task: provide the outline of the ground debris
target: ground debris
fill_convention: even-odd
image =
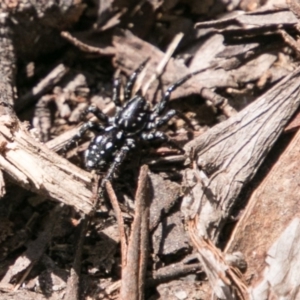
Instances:
[[[289,119],[299,110],[299,66],[300,48],[298,44],[300,8],[296,0],[186,1],[182,0],[110,1],[101,0],[41,1],[0,1],[0,298],[7,299],[160,299],[265,299],[289,295],[296,300],[299,284],[296,280],[292,288],[291,278],[297,278],[298,252],[297,183],[298,140],[299,116],[287,127]],[[120,110],[116,105],[113,81],[118,78],[121,83],[120,102],[124,104],[124,82],[146,60],[145,67],[134,86],[132,95],[142,95],[154,108],[167,92],[167,88],[185,75],[194,74],[171,94],[167,109],[160,114],[178,112],[159,129],[170,138],[169,144],[141,143],[139,134],[132,134],[138,147],[128,155],[110,182],[101,182],[105,171],[95,174],[84,170],[83,154],[97,130],[82,137],[70,151],[63,151],[84,122],[93,122],[97,119],[90,114],[83,116],[89,104],[98,107],[112,122]],[[289,145],[285,153],[280,156],[283,146],[277,139]]]

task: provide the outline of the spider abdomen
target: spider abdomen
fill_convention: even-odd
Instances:
[[[123,132],[119,130],[115,127],[112,126],[107,128],[104,132],[96,136],[90,144],[84,155],[86,168],[92,170],[90,169],[104,170],[107,164],[111,161],[114,154],[117,149],[123,144],[124,140],[124,136]]]

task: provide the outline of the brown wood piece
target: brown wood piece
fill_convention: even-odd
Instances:
[[[138,186],[135,199],[136,209],[131,234],[129,240],[126,265],[122,270],[122,277],[120,293],[120,299],[125,300],[129,299],[136,300],[140,300],[144,299],[144,290],[148,250],[148,245],[149,217],[151,193],[150,191],[148,175],[148,166],[144,165],[141,169],[138,181]]]
[[[80,169],[32,138],[26,130],[22,126],[15,123],[10,119],[10,123],[6,121],[4,116],[2,116],[2,123],[0,119],[0,135],[6,143],[5,147],[2,151],[2,160],[0,160],[0,164],[3,171],[7,173],[12,179],[25,188],[54,200],[59,201],[72,206],[88,215],[93,208],[92,197],[92,175]],[[17,128],[9,128],[6,126],[12,126]]]
[[[300,104],[300,85],[299,81],[300,67],[255,101],[235,116],[209,130],[205,133],[187,144],[185,148],[187,157],[191,149],[195,149],[196,160],[199,168],[204,171],[209,179],[208,185],[204,187],[200,184],[189,183],[193,186],[184,199],[183,208],[188,219],[198,215],[199,219],[198,229],[200,235],[207,236],[216,241],[221,231],[223,222],[229,215],[234,204],[238,197],[241,190],[253,177],[269,151]],[[195,171],[191,170],[186,173],[186,178],[192,178]],[[190,197],[194,200],[191,204]]]
[[[300,216],[299,198],[300,190],[300,169],[299,165],[300,137],[300,130],[290,143],[288,147],[280,157],[275,165],[273,166],[268,175],[253,193],[242,217],[239,221],[226,248],[226,252],[237,251],[241,251],[245,256],[248,266],[246,276],[254,285],[260,278],[261,272],[266,266],[265,260],[267,251],[280,235],[293,218]]]

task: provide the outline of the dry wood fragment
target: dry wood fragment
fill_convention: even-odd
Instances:
[[[80,292],[79,287],[80,283],[81,265],[81,259],[84,241],[86,233],[88,222],[88,217],[84,216],[76,229],[77,231],[76,237],[77,237],[75,242],[76,244],[74,248],[76,249],[75,253],[75,257],[73,263],[67,283],[66,293],[64,299],[67,300],[77,300],[81,298],[79,298]]]
[[[147,91],[151,84],[161,76],[162,73],[177,47],[183,37],[183,35],[184,34],[180,33],[176,35],[172,42],[169,46],[164,56],[160,62],[157,66],[155,73],[153,73],[148,82],[145,83],[142,90],[142,94],[145,95]]]
[[[217,241],[224,223],[228,217],[242,188],[252,179],[266,155],[284,128],[287,122],[299,106],[300,98],[299,79],[300,67],[235,116],[211,129],[186,145],[185,149],[188,155],[193,148],[198,167],[207,177],[207,183],[196,180],[194,170],[187,171],[184,176],[187,180],[185,195],[182,208],[187,218],[199,217],[197,226],[199,235],[210,237],[213,241]]]
[[[3,34],[0,39],[0,46],[2,50],[0,64],[0,116],[1,164],[1,169],[22,186],[52,199],[60,201],[73,206],[85,213],[89,213],[92,209],[91,196],[91,175],[81,170],[60,157],[42,145],[38,143],[29,135],[24,126],[19,123],[12,108],[13,99],[14,73],[14,67],[15,59],[11,37],[11,32],[8,26],[7,16],[4,14],[0,16],[0,27]]]
[[[291,12],[293,12],[297,18],[300,18],[300,5],[298,0],[286,0],[286,2]]]
[[[174,279],[185,276],[189,274],[194,274],[199,273],[202,269],[202,263],[186,264],[185,264],[181,262],[179,263],[175,263],[159,269],[155,272],[153,272],[152,277],[153,278],[148,278],[146,281],[146,286],[155,286],[164,282],[167,282],[173,279]]]
[[[260,282],[251,288],[250,291],[251,299],[255,300],[258,299],[274,299],[287,298],[293,300],[299,299],[300,295],[299,289],[300,285],[299,264],[300,266],[300,220],[297,216],[286,228],[280,236],[267,251],[265,259],[265,268],[261,276]]]
[[[129,299],[144,299],[144,290],[147,261],[148,247],[149,214],[149,210],[151,195],[151,187],[149,186],[148,171],[148,167],[144,165],[141,169],[140,175],[138,181],[138,187],[136,192],[135,205],[135,215],[129,240],[126,259],[126,266],[122,270],[122,277],[120,293],[120,299],[124,300]]]
[[[27,189],[28,189],[57,201],[73,206],[77,209],[87,214],[91,211],[93,204],[91,201],[92,193],[92,175],[78,168],[36,141],[30,136],[22,126],[9,130],[8,126],[16,126],[12,120],[5,120],[3,116],[0,121],[0,136],[5,146],[2,150],[2,169],[9,174],[11,178]]]
[[[298,229],[294,228],[297,231],[287,230],[292,226],[290,222],[296,216],[300,214],[298,194],[300,185],[299,172],[300,131],[299,130],[290,143],[288,147],[280,157],[267,176],[253,193],[242,217],[239,221],[226,248],[226,252],[231,252],[233,249],[241,251],[244,255],[248,265],[246,277],[250,279],[253,287],[262,283],[262,275],[263,269],[269,266],[270,270],[274,270],[275,264],[277,264],[277,257],[274,261],[266,257],[266,253],[278,243],[281,235],[285,232],[283,239],[286,241],[279,246],[282,250],[282,255],[286,255],[295,251],[294,239],[298,238]],[[277,272],[278,278],[286,272],[286,268],[292,270],[295,265],[299,264],[299,255],[291,255],[285,259],[284,263]],[[291,285],[291,279],[287,278],[275,284],[281,284],[287,286]],[[267,294],[271,293],[271,287],[265,290]],[[275,286],[273,292],[278,295]],[[288,241],[292,242],[288,247]],[[293,278],[299,278],[298,275]],[[297,221],[293,220],[293,224]],[[287,248],[283,248],[284,244]],[[299,281],[295,286],[299,285]]]
[[[198,235],[196,225],[197,216],[195,219],[188,222],[188,230],[192,241],[194,245],[198,252],[198,258],[201,263],[210,283],[215,295],[220,299],[228,300],[241,299],[248,299],[247,291],[246,286],[242,279],[239,271],[228,264],[219,249],[218,249],[208,240]]]
[[[2,198],[5,194],[6,192],[5,183],[2,170],[0,170],[0,198]]]
[[[116,54],[114,58],[115,65],[127,74],[131,74],[139,65],[143,61],[148,57],[152,57],[148,64],[148,73],[145,80],[147,82],[150,75],[155,74],[157,66],[162,60],[165,54],[152,45],[143,41],[126,30],[125,32],[116,32],[113,42],[116,49]],[[184,76],[192,72],[188,68],[174,59],[171,58],[161,78],[161,82],[163,86],[169,86]],[[176,89],[171,95],[171,99],[188,96],[194,93],[197,94],[202,93],[202,89],[206,87],[199,79],[199,75],[202,78],[206,78],[207,74],[205,71],[203,74],[196,75]],[[152,100],[158,86],[153,84],[148,89],[147,97]]]
[[[236,260],[234,255],[226,259],[225,255],[222,254],[220,250],[216,248],[210,240],[205,237],[200,235],[197,228],[198,219],[198,215],[190,215],[188,221],[188,232],[195,248],[198,254],[198,259],[202,266],[204,271],[206,274],[211,287],[215,296],[219,299],[232,299],[230,300],[239,299],[248,299],[248,295],[246,286],[239,271],[233,264]],[[204,186],[208,186],[208,180],[203,171],[197,171],[197,167],[195,163],[192,164],[195,172],[195,176],[198,183]]]
[[[88,33],[90,32],[84,33],[79,33],[75,36],[71,35],[69,32],[63,31],[62,33],[61,31],[61,36],[68,40],[70,42],[75,46],[79,48],[81,51],[90,53],[94,53],[100,55],[107,55],[111,56],[115,54],[115,49],[107,43],[102,45],[101,43],[101,39],[99,36]]]
[[[51,121],[51,112],[48,104],[54,100],[54,96],[52,95],[45,95],[40,98],[40,99],[36,104],[35,108],[34,117],[32,121],[33,126],[34,128],[34,132],[35,134],[41,142],[46,142],[48,141],[50,137]]]
[[[209,21],[197,23],[195,26],[198,29],[204,28],[208,28],[212,31],[220,33],[224,33],[230,31],[238,30],[238,29],[247,31],[258,27],[260,31],[265,30],[270,30],[272,25],[273,29],[276,26],[292,26],[297,24],[297,19],[294,14],[290,11],[284,10],[272,10],[266,9],[265,11],[257,12],[249,12],[251,13],[240,12],[239,14],[218,20]]]
[[[284,131],[285,133],[292,132],[293,132],[299,129],[300,125],[300,114],[299,109],[298,111],[294,116],[287,126],[286,126]]]

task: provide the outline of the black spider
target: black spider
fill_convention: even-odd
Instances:
[[[84,154],[86,168],[90,170],[104,171],[109,163],[111,163],[103,182],[112,178],[115,173],[130,151],[136,147],[136,142],[142,140],[150,142],[155,140],[168,143],[182,152],[184,151],[169,139],[167,135],[157,129],[169,121],[177,112],[173,109],[166,111],[166,107],[172,91],[189,79],[197,72],[192,73],[182,78],[168,88],[160,102],[151,109],[149,104],[143,96],[138,93],[131,98],[132,90],[138,75],[145,66],[145,62],[131,75],[126,84],[124,92],[124,98],[125,102],[123,107],[120,100],[120,82],[119,78],[115,79],[113,83],[113,94],[112,98],[116,106],[116,115],[110,118],[103,113],[96,107],[92,106],[88,107],[84,114],[93,113],[105,126],[98,123],[89,121],[83,124],[79,131],[64,148],[65,151],[85,134],[86,131],[93,130],[97,133]]]

